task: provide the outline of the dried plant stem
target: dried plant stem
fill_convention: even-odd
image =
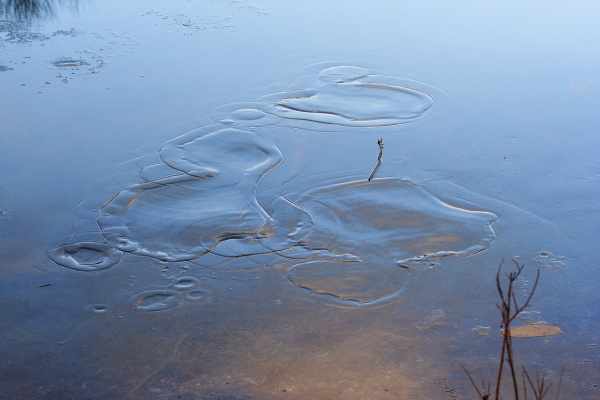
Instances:
[[[368,179],[368,181],[371,181],[376,173],[381,164],[383,149],[384,145],[383,144],[383,139],[379,139],[378,141],[379,149],[379,154],[377,163]]]
[[[496,400],[501,399],[499,394],[502,377],[504,363],[507,363],[509,367],[512,381],[515,400],[519,400],[519,386],[516,374],[515,367],[512,343],[512,337],[510,333],[510,325],[513,321],[529,304],[534,294],[538,284],[540,275],[540,271],[538,269],[533,287],[522,306],[519,306],[514,290],[514,284],[523,270],[524,266],[519,264],[513,260],[517,269],[506,274],[508,281],[508,287],[506,292],[503,290],[500,279],[500,273],[504,262],[500,263],[496,277],[497,289],[501,299],[501,304],[497,306],[501,312],[502,321],[500,326],[504,330],[500,361],[496,383],[495,396]]]
[[[510,329],[512,323],[519,314],[528,307],[537,288],[540,276],[539,268],[532,289],[526,297],[524,302],[520,305],[515,292],[514,285],[524,269],[524,265],[520,265],[513,259],[516,269],[505,274],[508,280],[508,285],[504,288],[501,282],[501,274],[503,266],[503,260],[499,265],[496,277],[496,285],[501,301],[497,306],[501,314],[501,322],[500,327],[503,333],[503,337],[493,399],[498,400],[502,399],[500,392],[502,381],[505,371],[505,364],[508,365],[512,383],[514,400],[520,400],[519,384],[515,367],[512,337]],[[522,391],[524,400],[527,400],[527,385],[532,389],[535,400],[541,400],[546,397],[552,384],[547,383],[544,375],[540,376],[538,372],[535,383],[531,378],[524,367],[522,373]],[[478,387],[468,370],[463,366],[464,370],[477,393],[480,400],[491,400],[490,384],[482,383],[482,390]],[[561,372],[556,398],[558,400],[563,377],[564,368]]]

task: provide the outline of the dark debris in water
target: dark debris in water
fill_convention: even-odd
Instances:
[[[82,59],[68,58],[62,58],[52,62],[52,66],[59,68],[73,68],[90,65],[89,63]]]
[[[68,30],[59,30],[52,33],[52,36],[66,36],[75,37],[83,33],[82,31],[74,30],[76,29],[72,28]]]
[[[3,37],[0,35],[0,42],[19,43],[27,43],[35,41],[44,41],[50,39],[50,37],[46,35],[38,33],[29,32],[26,24],[22,23],[4,20],[0,20],[0,33],[4,33]]]

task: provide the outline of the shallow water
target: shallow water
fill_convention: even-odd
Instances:
[[[542,278],[533,302],[517,323],[558,325],[563,335],[515,339],[517,364],[545,373],[555,383],[564,366],[563,398],[598,398],[599,369],[598,174],[599,57],[593,46],[599,34],[596,5],[558,5],[550,10],[520,5],[370,5],[368,9],[339,4],[230,1],[155,1],[135,4],[53,1],[52,9],[5,12],[0,19],[0,177],[1,303],[2,309],[0,398],[49,398],[318,399],[474,398],[463,365],[480,379],[493,380],[501,344],[495,275],[501,259],[508,268],[513,258],[527,266],[515,289],[523,297],[531,290],[537,267]]]

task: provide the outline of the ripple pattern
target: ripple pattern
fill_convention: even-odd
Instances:
[[[296,81],[279,91],[262,95],[252,102],[226,104],[211,110],[214,124],[200,127],[165,142],[156,155],[132,160],[137,172],[127,179],[118,178],[120,190],[101,207],[95,220],[106,243],[82,242],[60,246],[48,253],[53,261],[68,268],[86,270],[107,268],[120,260],[123,252],[174,263],[186,261],[203,268],[211,268],[225,273],[265,269],[278,276],[284,292],[323,304],[340,307],[359,307],[386,304],[397,299],[408,283],[412,266],[422,263],[434,265],[445,257],[466,257],[487,249],[496,237],[493,225],[497,218],[492,212],[468,210],[440,200],[424,187],[400,178],[357,179],[344,174],[332,183],[302,178],[303,166],[294,155],[295,147],[285,145],[285,133],[292,132],[300,138],[307,131],[324,132],[318,127],[325,125],[332,131],[346,135],[362,133],[358,128],[382,129],[417,122],[430,115],[436,107],[435,89],[421,83],[373,72],[365,67],[342,64],[324,63],[307,67]],[[131,297],[130,303],[134,310],[142,312],[167,311],[187,302],[202,303],[213,299],[213,292],[203,287],[195,277],[183,277],[163,289],[146,290]]]
[[[264,176],[281,162],[282,154],[277,147],[267,143],[254,133],[237,129],[212,127],[212,132],[207,128],[184,135],[167,143],[160,154],[165,164],[151,166],[141,172],[142,176],[150,176],[147,181],[132,186],[121,192],[103,206],[97,221],[107,241],[124,251],[172,262],[193,260],[209,253],[225,257],[237,257],[285,250],[299,243],[307,233],[303,230],[298,231],[297,226],[304,223],[310,224],[311,217],[305,211],[286,201],[275,201],[267,211],[257,199],[257,191]],[[159,170],[163,175],[157,177],[150,169]],[[198,138],[197,133],[211,132]]]
[[[201,287],[201,282],[198,278],[192,277],[182,277],[173,282],[167,289],[154,289],[144,291],[133,296],[129,301],[130,305],[135,311],[142,312],[160,312],[169,310],[177,307],[185,302],[198,303],[207,302],[213,299],[213,294],[211,290]]]
[[[354,127],[372,127],[404,124],[419,118],[434,106],[434,99],[426,93],[410,87],[418,83],[391,77],[373,75],[366,68],[351,66],[335,66],[321,70],[313,81],[305,83],[307,88],[290,90],[265,96],[259,99],[262,103],[274,104],[274,107],[263,108],[264,111],[285,119],[301,120],[325,124]]]
[[[365,180],[334,185],[319,189],[297,202],[315,216],[316,230],[306,241],[309,245],[313,242],[330,244],[330,248],[340,252],[352,252],[356,249],[364,249],[362,257],[367,257],[371,254],[386,254],[399,264],[410,260],[429,261],[448,256],[469,256],[489,247],[495,238],[495,233],[491,225],[498,219],[493,213],[472,211],[449,205],[438,199],[422,187],[409,181],[397,179],[379,179],[371,181]],[[365,238],[369,239],[365,247]]]
[[[65,268],[78,271],[93,271],[107,269],[121,262],[123,257],[123,253],[117,249],[104,243],[84,241],[83,242],[63,244],[50,250],[48,254],[49,258],[55,263]]]

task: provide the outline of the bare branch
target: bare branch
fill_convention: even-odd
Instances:
[[[379,139],[377,143],[378,143],[379,147],[379,154],[377,163],[368,179],[368,181],[371,181],[372,180],[381,164],[383,149],[384,145],[383,144],[383,139]]]
[[[513,258],[515,268],[505,274],[508,284],[503,287],[501,280],[501,274],[503,266],[503,259],[499,264],[496,276],[496,286],[501,301],[496,305],[501,315],[501,321],[500,326],[504,331],[496,380],[494,400],[501,400],[500,388],[504,372],[504,364],[508,365],[512,381],[513,393],[512,399],[519,400],[520,384],[524,400],[528,400],[528,386],[530,387],[536,400],[543,400],[549,393],[552,384],[547,382],[544,375],[540,376],[538,371],[535,383],[523,367],[521,384],[517,379],[513,349],[512,336],[510,330],[511,324],[518,315],[529,306],[538,286],[541,272],[537,270],[536,277],[530,292],[525,297],[524,303],[520,305],[515,287],[515,283],[519,278],[524,269],[524,264],[520,264]],[[485,387],[485,382],[482,382],[482,390],[476,385],[471,374],[462,366],[480,399],[491,399],[490,386]],[[563,376],[564,368],[562,369],[556,399],[558,400]]]

